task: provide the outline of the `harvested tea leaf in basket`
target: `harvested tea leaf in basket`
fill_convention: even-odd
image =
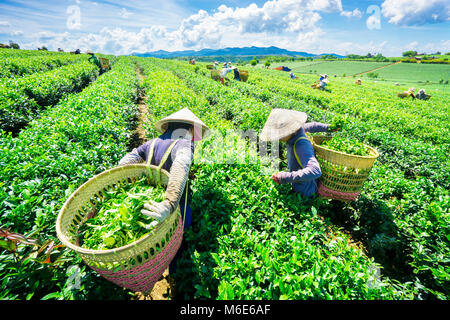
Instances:
[[[369,150],[364,144],[356,140],[348,138],[340,137],[341,136],[336,136],[328,140],[323,141],[322,146],[332,150],[341,152],[352,155],[365,156],[370,156]]]
[[[94,208],[93,207],[94,216],[83,223],[78,230],[77,236],[79,245],[84,248],[95,250],[104,250],[116,248],[129,244],[141,238],[152,230],[144,228],[155,219],[146,216],[141,213],[144,204],[152,200],[160,203],[165,197],[165,187],[149,185],[145,177],[134,183],[108,190],[104,193],[105,199]]]

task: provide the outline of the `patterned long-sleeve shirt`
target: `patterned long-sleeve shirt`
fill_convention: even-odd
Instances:
[[[308,197],[310,197],[317,192],[317,179],[319,179],[321,175],[321,171],[320,166],[315,156],[313,147],[310,141],[306,139],[305,132],[327,132],[330,125],[316,122],[312,122],[304,125],[287,143],[287,156],[289,172],[281,172],[281,184],[291,183],[294,191],[298,192]]]
[[[170,173],[173,163],[181,151],[182,153],[182,164],[189,167],[193,159],[194,149],[194,144],[190,141],[186,139],[179,139],[171,151],[170,155],[167,159],[162,168]],[[147,162],[150,151],[150,147],[153,141],[153,139],[134,149],[120,160],[119,165],[123,165]],[[159,165],[167,149],[175,140],[169,138],[170,134],[164,134],[157,138],[156,139],[155,147],[152,159],[150,159],[152,165]],[[190,203],[192,198],[192,193],[189,186],[187,202]],[[180,202],[184,204],[185,195],[183,192]]]

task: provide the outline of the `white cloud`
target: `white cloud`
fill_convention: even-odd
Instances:
[[[59,33],[43,32],[36,34],[23,47],[35,48],[44,45],[52,51],[62,47],[66,52],[79,48],[83,51],[90,49],[99,52],[115,54],[129,54],[135,52],[145,52],[161,50],[174,51],[178,50],[243,46],[260,46],[264,47],[273,45],[291,50],[315,53],[330,53],[334,52],[343,55],[351,53],[362,54],[381,52],[385,55],[396,55],[401,54],[402,46],[407,46],[409,42],[388,45],[387,41],[376,43],[367,41],[359,43],[326,37],[326,33],[321,28],[322,13],[329,12],[349,18],[361,18],[363,14],[359,9],[344,11],[340,0],[271,0],[260,6],[253,4],[243,7],[230,7],[223,5],[210,12],[202,10],[183,19],[177,20],[177,26],[172,21],[170,26],[156,25],[131,31],[127,30],[123,27],[100,27],[91,33],[73,32],[63,32]],[[435,47],[440,46],[439,51],[445,51],[441,43],[429,43],[422,46]],[[133,8],[127,10],[123,8],[122,13],[131,14],[131,11],[138,17],[138,11]],[[118,9],[111,11],[111,16],[117,19],[117,14],[122,12]],[[380,20],[370,21],[372,28]],[[83,23],[88,24],[90,18],[86,18]],[[416,44],[420,49],[423,44]],[[26,35],[31,34],[25,29]]]
[[[359,19],[362,18],[362,12],[357,8],[352,11],[341,11],[340,15],[349,18],[354,17]]]
[[[254,4],[244,7],[233,8],[222,5],[211,13],[201,10],[183,20],[177,28],[169,29],[163,26],[153,26],[149,28],[143,28],[138,32],[132,32],[119,28],[104,27],[97,33],[93,33],[77,36],[66,33],[55,34],[49,33],[42,33],[29,45],[38,46],[45,44],[49,48],[63,48],[67,51],[79,48],[83,50],[89,49],[100,52],[119,54],[129,54],[133,52],[144,52],[160,50],[167,50],[171,51],[189,49],[214,48],[221,48],[231,46],[267,46],[272,45],[296,51],[308,51],[316,53],[331,52],[335,48],[322,45],[325,32],[320,29],[321,12],[335,12],[345,16],[357,16],[362,13],[357,9],[347,12],[343,11],[341,0],[274,0],[265,2],[261,7]]]
[[[429,54],[434,53],[439,51],[442,53],[450,52],[450,40],[442,40],[439,42],[429,42],[425,43],[423,42],[419,43],[418,41],[414,41],[405,45],[401,47],[402,51],[402,52],[410,50],[418,51],[420,53],[427,53]]]
[[[13,36],[19,36],[24,35],[24,32],[21,30],[15,30],[10,33],[12,37]]]
[[[382,13],[384,17],[388,18],[390,23],[397,25],[421,25],[429,23],[436,23],[450,21],[450,0],[385,0],[382,5]]]
[[[321,32],[318,23],[321,19],[320,12],[342,12],[342,5],[340,0],[275,0],[266,2],[260,7],[253,3],[246,7],[232,8],[222,5],[212,14],[202,10],[182,21],[180,28],[173,33],[185,47],[194,48],[208,47],[212,48],[222,46],[231,39],[236,40],[241,37],[247,38],[251,35],[257,41],[253,35],[258,34],[261,40],[271,39],[280,41],[284,37],[295,38],[301,33]]]
[[[9,27],[12,25],[7,21],[0,21],[0,27]]]

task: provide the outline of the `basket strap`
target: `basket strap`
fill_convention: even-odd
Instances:
[[[183,229],[184,231],[185,218],[187,205],[188,191],[188,187],[189,179],[187,179],[186,184],[186,188],[185,201],[184,205],[183,220]]]
[[[296,151],[296,147],[295,147],[297,142],[300,140],[308,140],[308,141],[310,140],[306,137],[301,137],[297,139],[294,143],[293,149],[295,157],[296,157],[297,161],[303,170],[303,168],[304,168]]]
[[[150,169],[151,161],[153,157],[155,142],[156,144],[156,139],[154,139],[150,147],[150,150],[147,158],[147,162],[146,164],[149,169],[149,177],[151,180],[152,176],[152,170]]]
[[[170,155],[173,148],[178,141],[179,140],[177,140],[173,142],[166,151],[166,152],[162,158],[158,167],[157,170],[156,182],[159,184],[160,183],[160,179],[161,175],[160,176],[160,171],[162,167],[165,163]]]

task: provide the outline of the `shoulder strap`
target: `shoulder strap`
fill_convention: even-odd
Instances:
[[[158,183],[159,184],[161,180],[161,176],[160,171],[163,166],[167,160],[173,148],[178,141],[179,140],[176,140],[169,146],[162,158],[157,168],[156,173],[156,183]],[[154,150],[154,146],[156,141],[156,138],[152,143],[150,149],[147,161],[147,166],[149,166],[153,157]],[[151,171],[149,169],[150,177],[152,176]]]
[[[147,163],[145,164],[150,165],[151,163],[151,161],[153,157],[155,142],[156,144],[156,140],[155,138],[151,144],[147,159]]]
[[[175,145],[178,141],[177,139],[176,141],[172,142],[172,144],[170,145],[166,151],[166,152],[162,158],[158,167],[160,169],[161,169],[163,165],[164,165],[168,158],[171,152]]]
[[[296,151],[296,147],[295,147],[297,142],[300,140],[307,140],[309,141],[310,140],[306,137],[299,137],[294,143],[293,149],[295,157],[296,157],[297,161],[303,170],[303,168],[304,168]]]

